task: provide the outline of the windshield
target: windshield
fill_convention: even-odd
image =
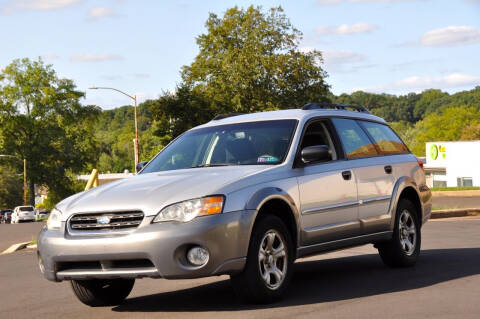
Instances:
[[[297,121],[293,120],[276,120],[272,121],[251,122],[208,127],[189,131],[179,137],[153,159],[141,173],[147,173],[188,168],[215,166],[238,165],[270,165],[282,163],[286,156]]]
[[[32,211],[34,210],[33,207],[29,206],[31,207],[20,207],[19,210],[22,211]]]

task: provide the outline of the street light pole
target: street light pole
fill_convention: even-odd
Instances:
[[[24,157],[23,162],[24,169],[23,170],[24,194],[24,205],[27,205],[27,171],[26,164],[26,160]],[[16,156],[4,154],[0,154],[0,157],[9,157],[17,159],[22,159],[17,157]]]
[[[137,170],[137,165],[139,162],[139,147],[138,132],[137,111],[137,100],[136,95],[130,95],[118,89],[109,87],[99,87],[91,86],[93,87],[89,87],[89,89],[100,89],[113,90],[118,92],[130,98],[134,101],[134,113],[135,133],[135,142],[134,146],[135,150],[134,154],[135,162],[135,173]]]

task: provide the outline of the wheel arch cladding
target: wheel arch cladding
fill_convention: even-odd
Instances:
[[[416,213],[417,223],[419,223],[419,225],[421,225],[423,216],[422,209],[422,207],[419,196],[415,189],[410,186],[406,186],[402,191],[399,198],[399,201],[403,199],[407,199],[412,202],[416,209]]]
[[[255,193],[251,198],[246,205],[248,209],[253,209],[257,210],[257,215],[254,224],[263,216],[267,214],[275,215],[283,221],[291,234],[292,240],[295,248],[298,247],[298,242],[299,230],[298,232],[299,218],[298,211],[292,198],[287,193],[280,189],[271,187],[261,190]]]
[[[266,215],[273,215],[281,219],[291,234],[291,238],[295,247],[297,247],[297,235],[298,237],[297,224],[294,215],[289,205],[283,200],[279,198],[273,198],[265,202],[261,207],[257,215],[256,221]]]

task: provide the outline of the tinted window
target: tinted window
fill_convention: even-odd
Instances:
[[[408,153],[408,149],[398,136],[393,132],[391,128],[386,125],[364,121],[359,121],[361,124],[368,132],[373,139],[376,145],[381,152],[385,154],[395,154]]]
[[[356,158],[363,157],[379,155],[378,154],[374,146],[371,142],[366,134],[359,125],[354,120],[335,118],[331,118],[334,124],[343,145],[345,153],[348,158]]]
[[[19,211],[32,211],[34,210],[33,207],[21,207],[20,206]]]
[[[188,132],[181,136],[166,148],[146,166],[142,173],[146,173],[197,167],[231,165],[269,165],[281,163],[286,156],[297,121],[293,120],[278,120],[274,121],[268,121],[241,123],[215,126],[197,129]]]

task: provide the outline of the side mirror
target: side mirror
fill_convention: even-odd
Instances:
[[[301,159],[304,164],[321,161],[327,161],[331,159],[331,153],[332,153],[330,149],[327,145],[313,145],[315,146],[310,146],[306,147],[301,150]]]
[[[148,162],[149,161],[141,161],[143,162],[139,162],[136,166],[136,170],[137,174],[139,172],[145,167]]]

